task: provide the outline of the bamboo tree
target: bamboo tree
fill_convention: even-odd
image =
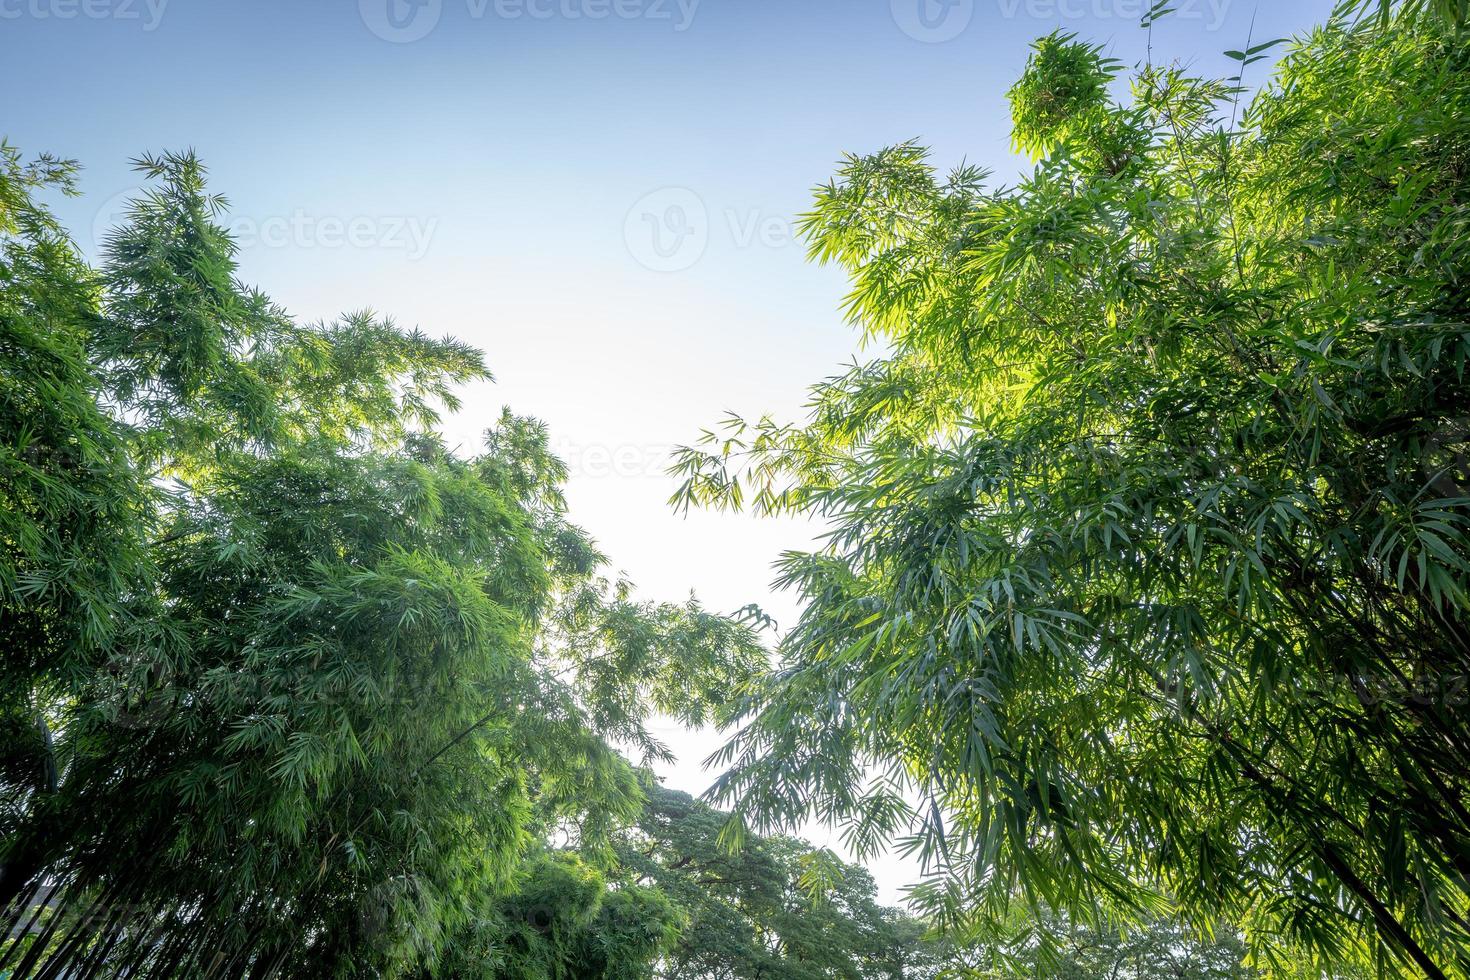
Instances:
[[[540,423],[507,412],[488,427],[483,450],[469,458],[449,452],[432,429],[462,383],[488,377],[479,352],[360,312],[330,324],[302,325],[235,276],[235,245],[218,224],[226,203],[208,192],[203,168],[191,154],[141,158],[137,166],[153,182],[108,241],[102,269],[87,269],[33,194],[71,171],[50,160],[25,168],[8,150],[0,180],[6,402],[8,495],[1,574],[7,731],[25,735],[0,768],[0,908],[9,913],[0,961],[12,976],[403,976],[436,969],[456,931],[514,887],[539,834],[563,826],[593,854],[643,800],[633,767],[612,745],[663,753],[644,723],[655,710],[696,722],[721,718],[723,699],[764,661],[749,630],[699,607],[638,601],[627,583],[607,581],[596,544],[569,520],[560,488],[567,475]]]
[[[958,928],[1003,924],[1015,902],[1097,925],[1178,912],[1198,923],[1241,922],[1258,960],[1300,944],[1321,960],[1414,975],[1463,976],[1470,970],[1469,801],[1470,476],[1464,415],[1470,314],[1465,160],[1470,159],[1470,63],[1456,15],[1436,4],[1402,4],[1387,27],[1349,3],[1327,26],[1290,43],[1272,81],[1246,99],[1251,70],[1283,42],[1245,42],[1235,78],[1206,80],[1152,59],[1133,74],[1131,99],[1113,101],[1122,66],[1068,34],[1042,38],[1011,96],[1016,144],[1036,165],[1016,187],[991,190],[973,167],[940,178],[914,143],[847,160],[803,224],[815,260],[840,264],[853,280],[846,313],[888,353],[817,386],[804,424],[733,418],[679,457],[680,504],[808,514],[828,523],[825,548],[783,557],[780,578],[807,602],[801,622],[783,639],[784,667],[749,690],[715,795],[760,829],[813,816],[837,818],[866,852],[897,836],[927,865],[921,905]]]

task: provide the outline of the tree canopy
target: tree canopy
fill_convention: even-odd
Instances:
[[[876,885],[867,871],[793,837],[752,837],[737,850],[728,849],[720,836],[729,816],[678,792],[655,787],[637,821],[617,837],[618,867],[626,880],[655,887],[681,909],[686,921],[659,974],[669,980],[919,980],[936,976],[948,959],[942,943],[925,941],[926,925],[878,902]]]
[[[515,889],[482,911],[452,938],[446,959],[432,975],[493,980],[512,977],[528,980],[643,980],[654,975],[656,964],[670,951],[685,922],[682,911],[656,888],[608,880],[607,875],[567,852],[543,852],[523,864]]]
[[[1010,95],[1013,147],[1030,161],[1014,185],[965,164],[943,174],[917,141],[845,158],[800,224],[814,261],[840,267],[852,284],[843,310],[875,355],[814,386],[805,419],[730,417],[676,457],[676,505],[807,517],[825,536],[777,565],[803,611],[772,657],[744,616],[640,597],[568,512],[565,467],[541,422],[505,409],[471,451],[450,448],[438,430],[466,386],[492,380],[481,351],[365,311],[305,324],[240,277],[227,209],[192,152],[135,160],[146,184],[93,262],[82,257],[49,202],[75,191],[76,163],[0,144],[0,979],[361,977],[550,980],[987,980],[1016,977],[1277,980],[1470,976],[1470,1],[1345,0],[1327,23],[1299,39],[1242,38],[1232,78],[1203,78],[1153,49],[1164,0],[1144,15],[1148,57],[1131,70],[1071,33],[1040,37]],[[721,775],[704,802],[661,787],[647,766],[674,755],[655,735],[655,717],[727,729]],[[870,872],[793,835],[812,818],[836,824],[860,862],[892,846],[923,865],[905,912],[883,905]]]
[[[732,418],[679,456],[677,504],[811,515],[828,529],[820,548],[783,557],[779,577],[806,605],[783,644],[781,667],[749,689],[715,794],[755,828],[833,818],[863,855],[896,838],[928,867],[919,907],[957,930],[1000,928],[1017,903],[1102,929],[1156,916],[1239,923],[1261,964],[1301,946],[1319,961],[1446,978],[1470,971],[1470,698],[1470,427],[1466,421],[1470,307],[1470,48],[1462,35],[1463,4],[1384,5],[1385,22],[1357,3],[1300,40],[1245,39],[1233,79],[1200,78],[1153,55],[1129,77],[1098,48],[1063,33],[1041,39],[1011,96],[1016,144],[1036,165],[1017,185],[995,187],[973,166],[940,175],[914,142],[847,159],[802,223],[812,257],[851,276],[846,314],[882,354],[816,386],[804,422]],[[1252,94],[1261,60],[1285,52],[1273,77]]]
[[[665,980],[929,980],[952,958],[942,943],[925,938],[925,925],[875,901],[876,888],[869,873],[794,838],[754,838],[736,853],[720,843],[720,832],[728,815],[649,781],[647,803],[637,817],[614,834],[614,860],[600,871],[566,850],[547,850],[523,865],[514,891],[485,909],[453,941],[441,975],[534,980],[627,980],[656,976]]]
[[[0,516],[5,749],[0,772],[0,905],[7,913],[0,968],[17,976],[398,975],[436,968],[457,929],[515,888],[526,859],[555,831],[589,855],[610,855],[612,831],[637,815],[644,790],[620,748],[666,758],[644,722],[655,711],[697,724],[719,718],[723,696],[762,666],[765,652],[747,628],[687,604],[641,602],[626,583],[608,580],[595,542],[568,520],[560,488],[566,476],[540,423],[505,412],[471,458],[448,452],[432,428],[463,382],[488,377],[478,351],[359,312],[332,324],[303,325],[235,278],[234,245],[218,224],[225,201],[206,192],[203,167],[188,153],[139,160],[151,184],[107,242],[102,266],[87,266],[36,195],[69,186],[73,165],[45,158],[29,164],[7,146],[0,175],[0,371],[5,432]]]

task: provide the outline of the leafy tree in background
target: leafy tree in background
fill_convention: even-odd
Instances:
[[[450,943],[450,950],[437,975],[464,978],[535,980],[641,980],[654,976],[656,962],[672,948],[683,922],[681,913],[658,889],[624,884],[612,889],[603,875],[570,853],[544,853],[525,863],[516,888],[485,914],[477,917]]]
[[[1151,60],[1136,72],[1129,101],[1112,102],[1119,66],[1065,34],[1042,39],[1012,97],[1017,143],[1037,164],[1016,187],[994,190],[969,166],[938,178],[923,149],[908,143],[847,161],[804,222],[813,257],[850,273],[849,317],[886,353],[818,386],[805,424],[734,420],[680,457],[680,503],[817,516],[830,526],[823,549],[784,556],[781,579],[806,601],[804,617],[784,641],[784,666],[749,692],[716,794],[758,829],[819,817],[841,820],[862,855],[899,834],[928,867],[921,907],[951,926],[1000,927],[1018,903],[1097,928],[1177,913],[1196,923],[1239,922],[1261,964],[1300,944],[1319,960],[1438,978],[1470,975],[1470,440],[1470,200],[1470,48],[1459,28],[1465,5],[1422,2],[1356,21],[1348,11],[1291,46],[1271,84],[1247,100],[1239,78],[1215,82]],[[1245,72],[1274,46],[1251,39],[1231,54]]]
[[[866,870],[844,863],[833,854],[788,837],[750,838],[735,852],[720,837],[728,817],[685,794],[655,786],[638,820],[617,838],[619,875],[636,885],[654,886],[680,909],[686,920],[658,975],[669,980],[912,980],[937,976],[945,960],[943,948],[924,939],[926,927],[896,910],[877,904],[875,884]]]
[[[1016,970],[1010,975],[1047,976],[1059,980],[1090,980],[1113,977],[1145,977],[1178,980],[1253,980],[1260,975],[1243,965],[1245,950],[1243,943],[1233,936],[1223,936],[1205,943],[1187,930],[1162,923],[1156,923],[1126,934],[1050,924],[1052,928],[1064,930],[1064,938],[1056,957],[1042,955],[1038,946],[1030,946],[1022,951],[1030,970]]]
[[[29,166],[8,146],[0,160],[0,373],[4,431],[0,563],[4,746],[0,774],[0,968],[13,976],[400,976],[438,969],[452,937],[524,880],[524,860],[552,832],[596,861],[610,855],[611,832],[637,815],[644,791],[614,742],[665,755],[643,723],[653,710],[702,723],[765,658],[750,632],[697,606],[637,602],[626,584],[606,581],[595,545],[566,518],[560,486],[566,475],[539,423],[506,413],[470,459],[447,452],[432,429],[460,383],[487,377],[478,351],[363,314],[305,327],[235,278],[234,245],[216,222],[225,203],[206,192],[203,170],[190,154],[140,160],[153,184],[107,243],[101,269],[87,268],[35,195],[69,185],[72,166],[45,158]],[[650,897],[646,927],[661,935],[670,916]],[[603,903],[613,909],[643,894],[630,890]]]
[[[637,819],[612,835],[616,859],[600,871],[568,851],[545,851],[522,864],[513,890],[487,907],[454,936],[437,975],[532,980],[634,980],[657,977],[667,980],[917,980],[936,977],[946,960],[946,948],[925,938],[923,925],[877,903],[871,876],[828,853],[788,838],[754,838],[736,853],[719,840],[727,815],[650,781],[647,802]]]

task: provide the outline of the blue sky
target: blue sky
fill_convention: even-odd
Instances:
[[[194,147],[231,203],[243,275],[307,321],[368,307],[434,333],[450,333],[483,347],[498,383],[475,388],[446,429],[469,450],[503,403],[546,420],[572,469],[572,511],[649,596],[679,599],[691,589],[720,610],[760,602],[785,624],[796,615],[791,597],[771,594],[769,564],[782,550],[810,540],[810,528],[715,515],[674,516],[664,504],[673,484],[662,473],[669,446],[692,439],[726,410],[798,416],[808,386],[854,355],[856,338],[836,312],[845,287],[837,271],[808,265],[791,223],[841,155],[919,138],[944,168],[968,159],[1011,182],[1024,166],[1010,151],[1006,91],[1022,69],[1030,40],[1059,27],[1104,45],[1126,65],[1143,60],[1145,37],[1138,24],[1144,0],[126,0],[0,0],[0,134],[27,153],[48,151],[83,163],[82,196],[55,206],[87,252],[137,183],[126,162],[142,152]],[[1302,31],[1326,17],[1331,0],[1173,0],[1176,13],[1155,28],[1155,57],[1181,59],[1203,74],[1230,75],[1223,50],[1261,41]],[[709,783],[698,763],[718,737],[669,729],[682,761],[666,773],[671,784],[696,792]],[[909,872],[894,861],[875,869],[890,899]]]

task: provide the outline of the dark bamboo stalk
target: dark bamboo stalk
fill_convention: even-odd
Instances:
[[[24,980],[37,965],[60,925],[66,917],[65,913],[75,899],[72,889],[66,889],[63,893],[61,903],[53,908],[53,916],[12,973],[10,980]]]
[[[30,917],[26,922],[24,927],[9,943],[0,957],[0,970],[4,970],[14,954],[19,951],[22,941],[31,931],[46,907],[45,902],[37,902]]]
[[[112,949],[116,946],[133,914],[131,907],[123,903],[117,903],[111,915],[110,920],[101,940],[81,966],[78,980],[89,980],[97,974],[107,962]]]

